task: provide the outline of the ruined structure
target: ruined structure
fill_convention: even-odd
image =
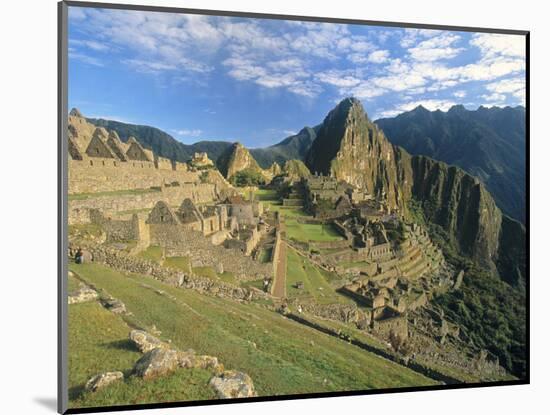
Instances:
[[[196,172],[189,172],[186,164],[159,157],[150,150],[143,147],[134,137],[130,137],[127,142],[123,142],[116,132],[107,130],[101,127],[96,127],[87,121],[78,110],[73,109],[69,115],[68,138],[68,168],[68,194],[107,192],[112,192],[124,190],[158,188],[168,185],[181,185],[193,183],[201,186],[200,173]]]
[[[195,152],[192,159],[191,158],[190,164],[192,167],[199,168],[199,169],[212,167],[214,166],[214,162],[213,161],[209,159],[208,154],[205,152]]]

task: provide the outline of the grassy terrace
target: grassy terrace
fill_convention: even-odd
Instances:
[[[148,189],[133,189],[114,191],[105,192],[85,193],[76,193],[68,195],[68,200],[81,200],[90,198],[114,196],[143,194],[146,193],[160,192],[159,189],[146,188]]]
[[[333,303],[353,303],[350,299],[336,292],[333,287],[329,284],[330,278],[327,272],[315,266],[308,260],[298,255],[292,248],[287,249],[287,276],[286,280],[287,286],[287,295],[290,297],[295,297],[307,299],[313,299],[318,303],[322,304]],[[304,289],[299,289],[295,288],[295,284],[299,281],[304,282]]]
[[[303,242],[314,241],[321,242],[342,240],[342,237],[331,224],[306,224],[300,223],[295,219],[286,219],[287,237]]]
[[[432,380],[344,342],[289,320],[256,304],[241,304],[226,299],[203,296],[193,291],[174,288],[144,276],[134,275],[127,276],[97,264],[70,265],[84,279],[123,301],[141,327],[149,328],[154,324],[162,333],[162,338],[171,339],[173,344],[182,349],[192,348],[199,353],[217,356],[227,368],[241,370],[252,376],[259,395],[288,394],[426,385],[433,384]],[[85,337],[73,342],[70,351],[72,360],[82,359],[80,342],[95,341],[102,328],[84,326],[95,323],[95,319],[82,319],[78,324],[85,325],[69,331],[86,333]],[[124,347],[118,347],[107,359],[113,359],[103,366],[110,369],[124,368],[135,357],[117,356],[119,350],[129,353]],[[128,332],[113,326],[109,341],[97,340],[96,348],[107,347],[114,342],[124,345]],[[78,369],[73,366],[71,381],[73,387],[82,383],[86,377],[99,369],[90,370]],[[153,289],[161,289],[174,298],[160,295]],[[147,388],[142,393],[141,399],[151,399]],[[154,399],[166,400],[165,396],[155,395]],[[189,389],[186,385],[180,388],[181,393]],[[94,356],[94,360],[103,360]]]
[[[278,198],[276,192],[271,189],[259,189],[255,194],[257,199],[262,201],[269,210],[273,212],[278,211],[285,219],[287,230],[287,237],[303,242],[314,241],[334,241],[341,240],[342,236],[338,233],[332,225],[314,224],[307,224],[299,223],[297,218],[306,218],[311,217],[300,208],[288,207],[284,207]]]
[[[86,393],[83,389],[85,382],[91,377],[101,372],[119,370],[128,377],[134,364],[141,356],[128,339],[129,327],[122,319],[101,307],[98,302],[69,305],[69,389],[70,407],[83,407],[173,401],[211,399],[215,398],[214,393],[207,385],[211,375],[208,371],[198,369],[179,371],[170,376],[147,382],[137,378],[132,378],[95,393]]]

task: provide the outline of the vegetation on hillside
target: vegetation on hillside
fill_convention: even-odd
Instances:
[[[235,186],[240,187],[252,186],[265,185],[265,179],[263,175],[257,170],[253,169],[245,169],[238,172],[229,179],[230,183]]]
[[[394,118],[381,119],[376,121],[391,142],[404,148],[413,155],[425,155],[441,161],[459,166],[482,181],[494,197],[498,205],[505,213],[522,222],[525,222],[525,212],[526,148],[525,111],[523,107],[487,108],[481,107],[474,111],[467,110],[462,106],[455,106],[447,112],[437,111],[431,112],[422,107],[399,115]]]
[[[426,221],[419,203],[412,201],[408,207],[415,221],[424,225],[427,229],[431,238],[442,250],[447,261],[457,269],[465,271],[462,285],[459,289],[450,291],[434,297],[434,303],[442,307],[447,317],[466,329],[466,335],[476,346],[487,350],[499,359],[500,364],[517,377],[524,377],[526,372],[526,300],[524,290],[520,287],[510,285],[489,272],[481,268],[468,259],[460,255],[448,235],[441,226]]]
[[[132,315],[123,318],[131,320],[132,325],[147,329],[154,325],[161,333],[161,339],[170,340],[172,345],[182,350],[193,349],[199,354],[217,356],[226,368],[242,371],[250,375],[260,396],[395,387],[431,385],[435,382],[411,370],[283,317],[255,303],[238,303],[228,299],[202,295],[194,291],[173,287],[145,276],[121,273],[100,264],[69,265],[81,278],[123,302]],[[137,358],[128,347],[128,332],[114,323],[111,332],[103,334],[103,328],[96,326],[97,321],[83,317],[84,322],[72,322],[81,326],[77,338],[69,346],[70,359],[81,362],[83,366],[73,366],[72,387],[81,387],[87,378],[103,370],[127,370]],[[117,395],[118,403],[125,403],[128,396],[133,404],[154,399],[166,401],[159,393],[154,383],[131,381],[122,385],[124,398]],[[195,373],[189,382],[182,382],[186,387],[178,389],[180,394],[188,393],[197,400],[209,395],[201,373]],[[97,363],[98,367],[86,368],[93,359],[83,357],[83,345],[88,342],[94,343],[85,349],[88,354],[95,350],[112,354]],[[166,386],[174,385],[166,377]],[[109,396],[110,386],[103,396]],[[113,388],[114,393],[119,393],[119,388]],[[199,396],[198,387],[204,389]],[[169,398],[180,398],[171,394]],[[111,314],[111,318],[121,319]],[[175,391],[171,386],[168,391]]]

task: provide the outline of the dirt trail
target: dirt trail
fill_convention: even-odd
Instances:
[[[286,297],[286,284],[287,262],[287,253],[286,255],[287,245],[285,241],[281,241],[280,248],[278,254],[278,258],[274,258],[274,261],[277,261],[277,272],[274,277],[273,286],[271,292],[273,296],[277,297],[282,298]]]

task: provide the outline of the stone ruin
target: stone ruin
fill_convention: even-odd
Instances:
[[[211,160],[210,160],[206,152],[195,152],[190,162],[191,167],[200,168],[213,167],[215,163]]]

